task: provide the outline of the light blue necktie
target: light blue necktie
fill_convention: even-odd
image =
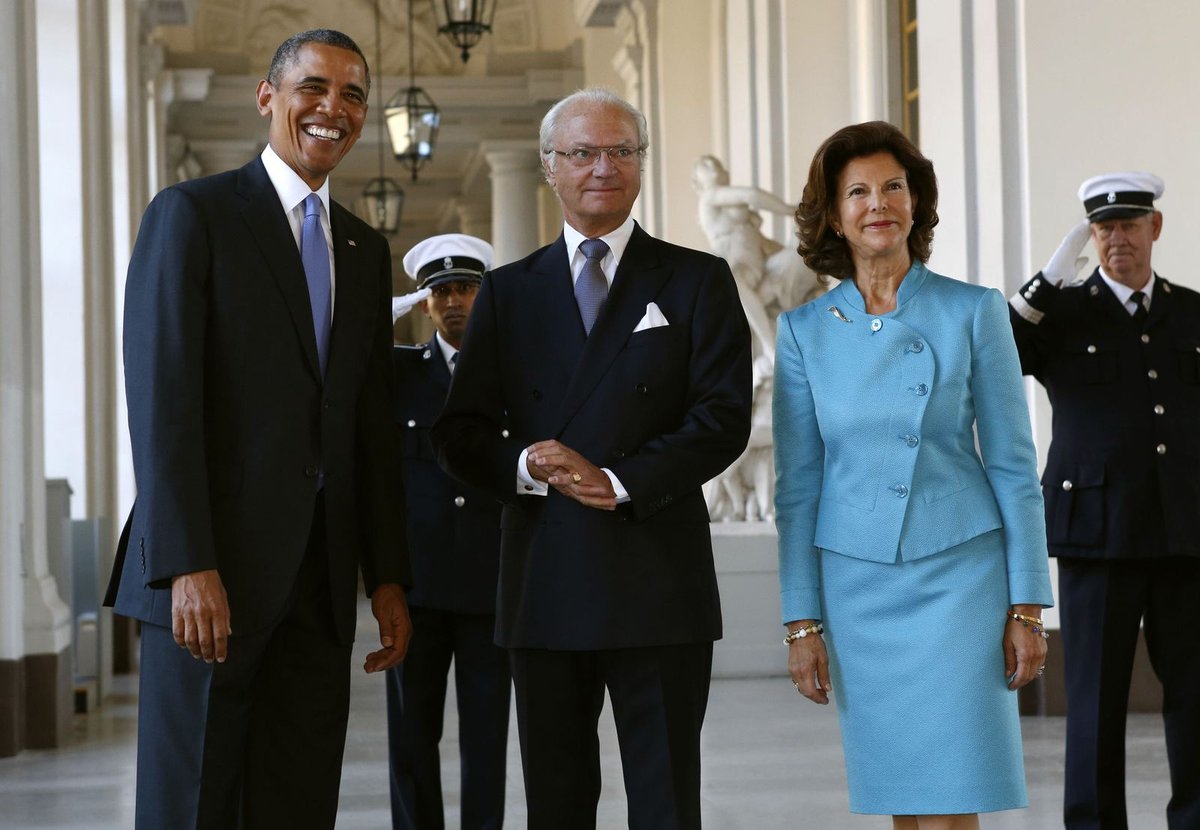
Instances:
[[[609,250],[609,246],[601,239],[586,239],[579,246],[586,259],[582,269],[575,283],[575,295],[585,331],[589,334],[607,298],[608,292],[608,283],[600,263]]]
[[[302,262],[306,277],[313,319],[320,370],[323,379],[327,365],[331,324],[331,277],[328,245],[320,222],[321,202],[317,193],[309,193],[304,202],[304,218],[301,234],[300,248]]]

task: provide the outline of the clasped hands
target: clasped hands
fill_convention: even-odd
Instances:
[[[193,657],[208,662],[224,663],[228,656],[229,638],[232,633],[230,609],[226,592],[217,569],[211,569],[176,576],[172,580],[172,632],[176,644],[187,649]],[[381,671],[396,665],[404,659],[413,632],[403,588],[399,584],[388,583],[377,586],[371,596],[372,612],[378,623],[381,648],[367,655],[363,669],[369,673]]]
[[[526,468],[532,478],[546,483],[563,495],[589,507],[607,510],[615,510],[617,497],[608,475],[577,452],[554,439],[534,443],[527,448]]]

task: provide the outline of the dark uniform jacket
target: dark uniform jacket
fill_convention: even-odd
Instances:
[[[1142,330],[1096,271],[1085,282],[1058,289],[1036,274],[1010,301],[1010,316],[1024,373],[1035,376],[1046,388],[1053,407],[1052,443],[1042,479],[1050,553],[1059,556],[1112,558],[1175,555],[1200,556],[1200,295],[1155,276],[1149,315]]]
[[[438,467],[428,434],[444,403],[452,376],[435,338],[425,344],[413,346],[398,346],[393,349],[394,411],[401,448],[409,549],[415,584],[407,599],[411,605],[460,613],[494,613],[499,555],[500,504],[493,496],[458,483]]]

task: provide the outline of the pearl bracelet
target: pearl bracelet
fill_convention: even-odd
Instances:
[[[818,621],[788,632],[783,641],[785,645],[789,645],[798,640],[806,637],[810,634],[820,634],[824,632],[823,625]]]
[[[1008,610],[1007,614],[1008,618],[1021,623],[1023,627],[1029,628],[1032,627],[1032,633],[1040,635],[1044,639],[1049,639],[1049,634],[1045,629],[1043,621],[1041,618],[1019,614]]]

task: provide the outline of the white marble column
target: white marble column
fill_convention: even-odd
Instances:
[[[458,220],[459,232],[490,241],[493,233],[492,222],[492,213],[489,205],[474,200],[458,199],[453,207]]]
[[[486,141],[482,148],[490,170],[492,190],[492,228],[491,241],[495,249],[496,265],[501,265],[520,259],[537,249],[539,240],[538,211],[538,189],[543,178],[537,147],[533,142],[521,140]]]
[[[39,244],[38,133],[35,0],[11,0],[0,4],[0,78],[0,104],[7,116],[0,121],[0,138],[7,151],[0,155],[0,329],[5,335],[0,340],[0,755],[12,755],[26,746],[55,745],[63,721],[56,681],[70,660],[69,612],[58,595],[47,565],[42,410],[41,273]],[[34,717],[28,705],[38,692],[48,696],[49,718]]]

